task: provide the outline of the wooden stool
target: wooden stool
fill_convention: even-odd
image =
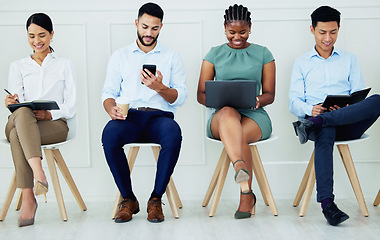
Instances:
[[[380,189],[374,201],[373,205],[375,206],[379,205],[380,201]]]
[[[207,206],[212,196],[214,192],[214,195],[209,214],[210,217],[214,216],[217,208],[227,174],[229,166],[231,161],[226,151],[224,147],[221,154],[204,199],[202,205],[203,207]],[[273,141],[277,139],[278,137],[272,134],[268,139],[249,144],[251,149],[252,157],[252,167],[265,203],[271,210],[273,215],[277,217],[278,213],[273,197],[266,175],[264,170],[260,156],[256,145]],[[207,137],[210,141],[215,142],[222,144],[220,140],[213,139]]]
[[[140,147],[151,147],[156,161],[157,163],[161,147],[159,144],[151,143],[131,143],[124,146],[130,146],[127,158],[129,167],[131,173],[133,168],[137,155],[139,151]],[[179,215],[178,208],[182,208],[183,206],[176,188],[174,182],[171,177],[166,189],[166,193],[171,210],[174,218],[178,219]],[[123,199],[119,191],[118,192],[114,204],[112,214],[112,219],[114,219],[120,203]]]
[[[74,139],[76,135],[77,125],[77,119],[75,115],[74,117],[68,120],[69,132],[67,139],[65,142],[47,145],[42,145],[42,148],[44,151],[50,174],[59,209],[61,215],[62,221],[67,221],[68,219],[60,185],[57,172],[56,165],[59,167],[60,171],[67,183],[79,206],[83,211],[87,210],[86,206],[78,190],[76,185],[64,160],[59,150],[59,146],[67,143]],[[4,220],[6,216],[12,200],[16,190],[16,173],[14,173],[2,208],[0,214],[0,221]],[[22,192],[20,188],[20,192],[17,200],[16,207],[16,211],[20,209],[22,203],[21,200]],[[4,144],[10,145],[6,139],[4,139],[0,142]]]
[[[369,138],[369,135],[365,134],[360,138],[354,140],[342,141],[336,141],[335,144],[337,147],[341,157],[346,170],[353,189],[360,207],[362,214],[367,217],[369,214],[360,185],[351,154],[349,149],[348,144],[365,140]],[[306,214],[307,208],[309,203],[316,179],[315,175],[314,160],[314,150],[313,152],[301,183],[293,204],[294,208],[298,206],[304,194],[304,198],[299,212],[299,216],[302,217]]]

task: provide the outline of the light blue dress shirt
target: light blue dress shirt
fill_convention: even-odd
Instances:
[[[294,63],[291,78],[289,93],[289,111],[298,117],[303,118],[307,115],[312,116],[312,109],[314,105],[324,102],[327,95],[348,95],[364,88],[365,86],[361,71],[356,57],[351,53],[334,48],[334,49],[330,57],[326,59],[320,56],[314,47],[314,49],[298,58]]]
[[[183,105],[187,97],[187,91],[185,79],[185,72],[182,61],[176,52],[158,43],[153,50],[147,53],[141,51],[136,42],[118,50],[112,54],[108,64],[107,74],[102,93],[102,102],[109,98],[115,99],[120,96],[130,98],[130,108],[145,107],[154,108],[175,113],[177,107]],[[164,99],[155,91],[150,89],[141,83],[140,74],[143,64],[153,64],[157,66],[157,70],[161,72],[163,76],[163,84],[170,88],[176,89],[178,93],[177,99],[171,104]]]

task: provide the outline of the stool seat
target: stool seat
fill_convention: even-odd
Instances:
[[[344,165],[353,189],[361,210],[362,214],[367,217],[369,214],[362,191],[360,185],[351,154],[349,149],[348,144],[359,142],[369,139],[369,134],[362,134],[361,138],[352,140],[340,141],[335,141],[335,144],[337,147]],[[294,208],[298,206],[303,196],[303,199],[299,213],[299,216],[302,217],[306,214],[307,208],[314,188],[315,180],[316,182],[314,163],[314,157],[315,151],[314,149],[308,165],[293,203]]]

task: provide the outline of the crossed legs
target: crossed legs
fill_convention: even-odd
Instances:
[[[234,165],[235,171],[239,169],[244,168],[249,171],[249,178],[248,182],[250,192],[253,174],[252,173],[252,157],[249,145],[249,143],[255,142],[260,140],[262,136],[259,126],[251,119],[242,115],[233,108],[228,107],[224,107],[215,114],[211,122],[211,130],[213,137],[222,141],[229,157],[231,159],[232,163],[239,159],[243,159],[245,162],[239,161]],[[247,195],[241,194],[240,197],[240,202],[238,211],[247,212],[251,212],[254,199],[252,194]]]

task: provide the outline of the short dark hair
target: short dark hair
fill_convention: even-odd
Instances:
[[[314,11],[311,15],[312,25],[314,29],[317,26],[318,22],[327,22],[336,21],[338,25],[339,28],[340,24],[340,17],[341,13],[337,10],[329,6],[322,6],[314,10]]]
[[[159,18],[161,21],[162,22],[164,14],[164,13],[161,7],[157,4],[149,2],[141,6],[138,13],[138,17],[139,19],[142,15],[146,14]]]
[[[28,27],[32,24],[35,24],[43,28],[49,32],[50,34],[53,30],[53,25],[52,21],[48,15],[44,13],[33,13],[28,19],[26,24],[26,28],[28,31]]]
[[[234,4],[233,6],[229,6],[229,8],[225,10],[224,21],[225,19],[224,23],[226,26],[229,22],[234,21],[244,21],[248,23],[249,24],[251,24],[251,17],[250,19],[251,12],[248,11],[248,8],[241,5]]]

